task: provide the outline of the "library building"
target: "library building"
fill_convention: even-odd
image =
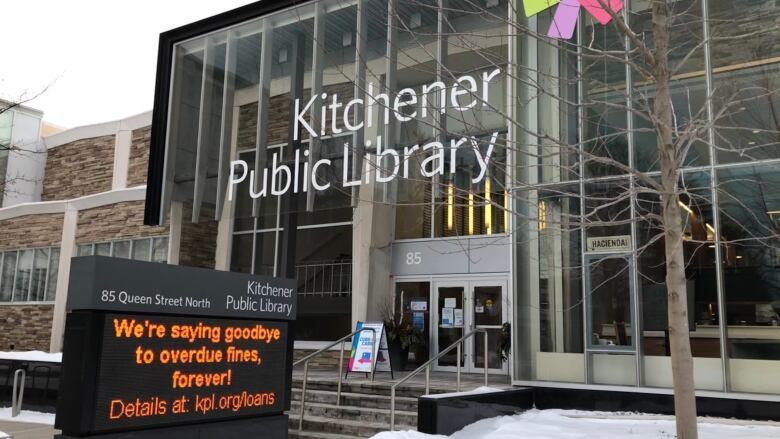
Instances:
[[[655,83],[644,74],[634,42],[584,8],[568,30],[553,24],[554,8],[535,11],[504,0],[279,0],[258,2],[161,34],[153,111],[126,119],[43,134],[40,113],[20,107],[0,117],[0,143],[30,118],[37,131],[27,137],[45,154],[0,156],[0,174],[7,182],[0,211],[0,321],[8,323],[0,337],[1,349],[61,351],[71,256],[95,254],[295,279],[297,283],[296,357],[320,348],[352,332],[357,322],[400,321],[418,336],[407,357],[409,371],[475,330],[486,331],[436,359],[433,371],[488,373],[513,385],[647,393],[668,392],[673,384],[667,314],[664,232],[658,188],[661,164],[652,117]],[[671,90],[680,166],[679,212],[683,227],[690,338],[697,392],[708,396],[763,400],[780,398],[780,27],[780,10],[774,0],[680,0],[673,3],[675,24],[670,38]],[[630,0],[620,11],[640,41],[653,41],[648,1]]]

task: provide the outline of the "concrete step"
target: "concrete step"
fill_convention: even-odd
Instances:
[[[371,437],[381,432],[389,430],[389,424],[372,422],[341,419],[336,422],[332,418],[308,415],[304,417],[303,432],[317,432],[342,435],[350,437]],[[298,414],[291,411],[289,414],[289,421],[290,431],[297,430],[298,426]],[[396,430],[416,430],[416,427],[404,425],[397,425]]]
[[[341,392],[341,404],[345,406],[355,406],[369,408],[390,409],[390,396],[361,393]],[[337,395],[335,391],[325,390],[312,390],[307,387],[306,397],[307,405],[309,402],[336,405]],[[396,410],[415,412],[417,411],[417,397],[396,397]],[[301,392],[300,388],[294,388],[292,392],[292,401],[300,401],[301,397]]]
[[[362,421],[389,425],[390,417],[390,410],[386,409],[370,408],[355,406],[336,406],[331,404],[315,403],[310,403],[306,402],[306,415],[304,421],[310,416],[331,418],[339,420]],[[417,413],[410,411],[402,411],[396,410],[395,415],[395,423],[405,425],[417,425]],[[291,413],[300,414],[300,402],[293,402],[291,406]]]

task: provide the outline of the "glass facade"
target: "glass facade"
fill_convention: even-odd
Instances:
[[[395,279],[384,258],[361,269],[388,272],[391,302],[430,335],[431,346],[445,347],[464,328],[437,324],[459,311],[478,324],[493,326],[512,320],[513,352],[510,368],[515,382],[545,381],[647,387],[672,386],[666,296],[666,247],[659,190],[661,163],[653,114],[657,87],[634,43],[612,25],[602,26],[583,13],[572,42],[539,37],[551,25],[552,9],[529,19],[505,1],[366,0],[341,2],[325,0],[302,4],[174,45],[163,205],[181,193],[191,194],[196,213],[202,203],[215,204],[217,217],[231,218],[230,270],[279,276],[285,220],[294,212],[298,221],[295,269],[299,290],[299,340],[333,340],[350,331],[354,296],[374,293],[356,290],[355,247],[379,240],[387,247],[457,242],[468,260],[457,268],[447,267],[449,254],[406,253],[406,265],[422,265]],[[777,106],[780,31],[775,26],[780,10],[774,0],[747,1],[680,0],[670,3],[672,138],[681,167],[672,199],[680,219],[696,386],[704,390],[780,394],[780,383],[761,378],[780,368],[780,255],[780,151]],[[641,41],[652,43],[653,29],[648,0],[629,0],[621,13]],[[507,241],[507,270],[481,269],[473,244],[491,239]],[[388,207],[387,235],[360,226],[358,212],[367,202]],[[247,177],[234,187],[228,184],[229,159],[243,161]],[[495,276],[492,284],[481,285],[470,270],[475,267]],[[282,161],[297,171],[282,178],[273,170]],[[280,185],[290,185],[297,196],[278,195]],[[490,356],[491,369],[502,370],[500,358]],[[438,366],[449,367],[460,361],[453,355]],[[97,247],[93,251],[124,252],[135,250]],[[374,179],[375,185],[341,184]],[[317,160],[327,160],[329,167],[313,168]],[[309,101],[317,111],[299,111]],[[402,175],[381,184],[383,175]]]
[[[536,49],[534,62],[562,80],[555,91],[559,97],[578,96],[577,105],[556,105],[557,149],[537,140],[544,155],[529,158],[518,152],[517,163],[540,170],[534,174],[522,167],[517,174],[516,209],[527,213],[517,218],[515,292],[515,380],[568,382],[651,387],[672,387],[666,292],[666,250],[659,193],[660,167],[655,128],[648,116],[653,111],[655,87],[636,66],[643,62],[632,44],[612,27],[591,26],[583,16],[576,38],[584,44],[563,43],[551,50],[545,41],[526,36],[522,41]],[[777,288],[779,199],[778,125],[774,115],[777,102],[778,31],[774,23],[780,11],[773,1],[716,2],[703,0],[673,1],[670,61],[672,68],[671,98],[674,109],[674,137],[684,169],[679,176],[678,206],[682,224],[690,335],[697,389],[757,393],[780,393],[778,383],[766,377],[780,369],[780,313]],[[623,15],[644,42],[652,35],[648,2],[633,0]],[[549,129],[549,104],[541,101],[536,106],[541,129]],[[544,29],[549,19],[540,15],[537,26]]]

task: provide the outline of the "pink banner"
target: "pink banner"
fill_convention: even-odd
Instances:
[[[603,25],[609,23],[612,19],[610,13],[601,6],[602,2],[610,9],[616,13],[623,9],[623,0],[603,0],[601,2],[598,0],[579,0],[579,2],[591,15]]]

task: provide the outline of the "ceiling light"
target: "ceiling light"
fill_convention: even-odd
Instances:
[[[694,213],[690,207],[681,201],[678,201],[678,205],[689,213],[689,214],[693,215]]]
[[[352,32],[345,32],[342,37],[342,46],[345,47],[350,47],[353,43],[353,36]]]
[[[278,55],[278,63],[281,64],[286,63],[288,60],[288,52],[286,48],[283,48],[279,50]]]

